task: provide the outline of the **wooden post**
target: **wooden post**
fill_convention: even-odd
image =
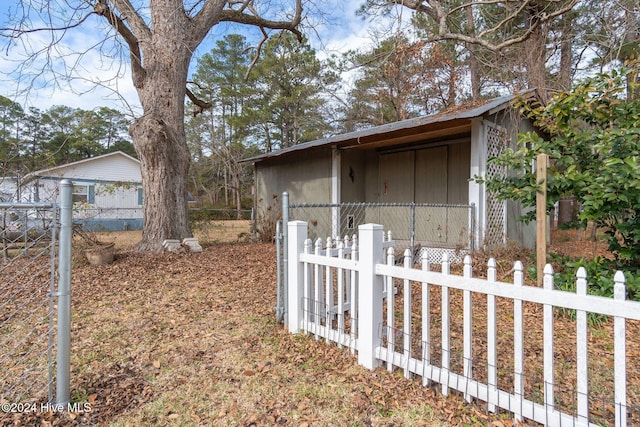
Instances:
[[[538,185],[541,185],[541,189],[536,193],[536,217],[537,231],[536,235],[537,263],[537,283],[540,287],[543,282],[543,273],[546,262],[547,232],[547,216],[546,212],[547,194],[547,177],[548,155],[543,153],[537,155],[536,164],[536,181]]]

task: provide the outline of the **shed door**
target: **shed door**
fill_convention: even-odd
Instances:
[[[460,143],[380,155],[379,202],[387,203],[468,204],[468,184],[470,165],[470,141]],[[454,246],[465,242],[469,221],[467,208],[422,206],[416,208],[414,219],[416,224],[415,239],[422,244],[429,245],[435,244],[447,246]],[[392,230],[397,239],[403,240],[409,238],[411,216],[409,208],[388,208],[377,209],[378,218],[368,217],[373,221],[384,224],[388,228]]]
[[[447,164],[447,146],[434,147],[436,148],[423,149],[416,151],[415,180],[415,203],[447,203],[447,185],[448,181]]]
[[[415,151],[405,151],[403,152],[384,154],[379,157],[380,184],[379,193],[380,194],[379,201],[382,203],[410,203],[414,201],[414,163]]]
[[[410,203],[414,201],[414,185],[415,151],[405,151],[395,153],[381,154],[379,158],[379,203]],[[404,207],[374,207],[368,215],[368,219],[385,226],[385,231],[391,231],[396,240],[410,240],[410,207]]]
[[[448,200],[448,146],[442,146],[418,150],[416,156],[415,203],[421,203],[447,204]],[[415,213],[416,228],[415,239],[422,244],[432,245],[447,243],[447,219],[448,209],[440,207],[417,207]]]

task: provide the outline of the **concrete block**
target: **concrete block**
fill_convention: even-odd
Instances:
[[[185,250],[182,246],[179,240],[167,239],[168,240],[164,240],[162,245],[165,251],[171,252],[174,253],[183,253],[186,251]]]
[[[199,243],[198,239],[196,238],[184,238],[182,242],[182,245],[187,248],[188,248],[189,252],[195,253],[198,252],[202,252],[202,247]]]

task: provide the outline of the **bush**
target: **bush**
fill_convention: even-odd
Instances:
[[[572,292],[576,292],[576,275],[577,271],[580,267],[584,267],[587,273],[588,290],[587,294],[613,298],[614,290],[614,278],[616,271],[621,270],[622,267],[619,262],[614,261],[601,257],[596,257],[590,260],[581,259],[573,260],[567,257],[554,256],[554,264],[559,265],[559,269],[555,273],[554,282],[557,289]],[[632,270],[627,269],[623,272],[625,276],[626,283],[626,298],[630,300],[640,301],[640,269]]]

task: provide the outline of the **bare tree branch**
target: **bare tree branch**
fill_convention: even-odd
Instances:
[[[186,94],[193,104],[197,106],[198,108],[193,114],[194,117],[201,113],[206,109],[208,109],[212,108],[212,104],[208,102],[203,101],[196,97],[194,93],[188,88],[186,88]]]
[[[448,23],[451,15],[467,8],[484,6],[505,3],[504,0],[480,0],[467,2],[446,11],[440,0],[384,0],[387,5],[399,5],[425,14],[430,17],[439,28],[438,32],[429,41],[448,40],[454,40],[470,44],[475,44],[496,52],[527,40],[538,27],[572,10],[577,4],[579,0],[553,0],[549,2],[561,6],[557,9],[549,12],[544,10],[536,14],[524,31],[516,35],[507,38],[498,43],[490,42],[487,37],[501,29],[521,15],[523,11],[537,4],[535,0],[523,0],[519,2],[514,2],[514,9],[498,23],[474,36],[452,31]]]
[[[99,0],[94,7],[95,11],[98,15],[103,16],[116,31],[123,37],[129,48],[132,67],[132,73],[134,86],[138,88],[142,86],[146,73],[143,67],[142,61],[142,57],[137,37],[133,33],[125,24],[123,20],[111,10],[105,0]],[[120,0],[129,7],[132,6],[127,0]]]
[[[93,13],[89,13],[79,20],[78,22],[60,27],[42,27],[38,28],[26,29],[6,28],[0,27],[0,31],[3,37],[12,38],[19,38],[21,35],[45,31],[49,32],[54,31],[63,31],[74,28],[78,27],[84,23]]]
[[[227,2],[224,0],[207,0],[200,11],[192,18],[192,34],[193,38],[191,42],[193,44],[188,48],[194,50],[206,36],[211,28],[220,22],[220,16]]]
[[[129,0],[98,0],[96,1],[104,2],[109,1],[113,4],[115,9],[119,12],[123,21],[128,23],[132,31],[139,41],[151,37],[151,31],[148,25]]]
[[[296,10],[294,16],[288,21],[275,21],[266,19],[256,14],[251,15],[244,13],[239,10],[226,9],[221,12],[220,22],[233,22],[243,24],[251,25],[263,28],[286,30],[296,35],[300,42],[303,38],[303,34],[297,28],[301,21],[302,17],[302,5],[301,0],[296,0]]]
[[[266,41],[268,39],[268,35],[263,27],[259,27],[263,35],[263,37],[258,44],[256,48],[256,52],[253,59],[250,64],[244,76],[245,80],[247,80],[251,71],[257,62],[260,56],[260,53],[263,45]]]

